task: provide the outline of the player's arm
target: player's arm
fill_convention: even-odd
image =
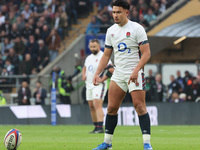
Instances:
[[[147,43],[145,44],[140,46],[140,50],[142,55],[141,54],[141,58],[138,64],[135,69],[138,71],[142,68],[143,68],[150,58],[151,56],[150,48],[149,43]]]
[[[111,65],[110,64],[107,68],[107,71],[105,75],[101,78],[99,78],[99,82],[101,83],[108,79],[109,77],[110,79],[114,71],[114,67]]]
[[[128,84],[131,82],[129,81],[136,82],[137,82],[138,74],[139,70],[144,67],[146,63],[147,63],[151,56],[150,48],[149,43],[144,44],[139,46],[142,56],[141,54],[141,58],[138,64],[134,69],[130,77]]]
[[[82,80],[85,81],[86,79],[86,67],[84,66],[82,70]]]
[[[99,81],[98,82],[99,78],[99,75],[106,67],[108,63],[112,53],[112,49],[107,48],[105,47],[103,56],[102,57],[100,61],[96,72],[93,79],[93,83],[94,85],[98,85]]]

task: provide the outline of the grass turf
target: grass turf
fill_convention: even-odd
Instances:
[[[23,139],[21,144],[18,149],[21,150],[91,150],[103,141],[104,134],[88,134],[88,132],[92,130],[93,126],[86,125],[64,126],[51,126],[43,125],[45,126],[37,125],[5,125],[7,126],[0,125],[0,150],[4,150],[5,148],[3,142],[4,137],[7,131],[12,128],[16,128],[20,130],[22,134]],[[200,126],[152,126],[152,138],[151,140],[154,150],[196,150],[200,149]],[[115,134],[113,140],[113,150],[143,150],[140,128],[137,126],[118,126],[115,131]]]

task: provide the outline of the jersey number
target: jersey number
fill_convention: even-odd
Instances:
[[[118,51],[123,52],[127,50],[128,50],[128,53],[131,53],[130,48],[127,48],[127,45],[124,43],[119,43],[118,46]],[[122,49],[120,49],[121,46],[125,47]]]

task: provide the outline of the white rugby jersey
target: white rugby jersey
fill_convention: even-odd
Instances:
[[[107,31],[106,35],[105,46],[107,48],[113,49],[114,51],[114,62],[116,67],[114,72],[125,75],[130,75],[135,67],[136,67],[140,59],[141,55],[139,48],[139,46],[149,42],[148,41],[146,33],[143,27],[139,24],[135,22],[128,20],[127,24],[121,27],[117,24],[112,25]]]
[[[86,82],[86,88],[91,89],[94,87],[93,83],[93,79],[98,67],[100,61],[102,56],[103,56],[103,52],[102,51],[98,52],[95,56],[94,54],[90,54],[86,59],[84,65],[86,68],[86,79],[85,84]],[[113,63],[109,60],[108,66],[110,64],[111,64]]]

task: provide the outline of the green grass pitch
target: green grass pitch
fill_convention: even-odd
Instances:
[[[13,128],[17,128],[21,131],[23,139],[21,144],[17,150],[91,150],[103,141],[104,134],[88,134],[88,132],[92,130],[94,126],[88,125],[76,125],[72,126],[64,125],[53,126],[41,125],[5,125],[6,126],[0,125],[0,150],[5,150],[3,142],[4,137],[7,131]],[[154,150],[200,150],[200,126],[152,126],[152,137],[151,141]],[[143,150],[141,134],[139,126],[117,126],[113,140],[113,150]]]

